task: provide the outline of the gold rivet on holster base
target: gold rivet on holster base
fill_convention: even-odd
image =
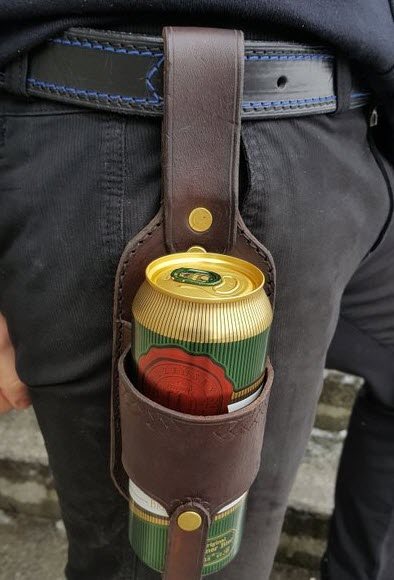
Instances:
[[[202,518],[200,514],[196,512],[192,511],[187,511],[180,514],[177,520],[178,525],[181,530],[189,532],[195,531],[200,528],[202,522]]]
[[[201,207],[193,209],[189,216],[189,224],[192,229],[197,232],[204,232],[210,229],[213,221],[213,217],[211,212],[207,208]]]

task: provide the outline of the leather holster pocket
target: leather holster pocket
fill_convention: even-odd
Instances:
[[[164,407],[145,397],[133,384],[130,351],[128,348],[119,359],[119,391],[122,443],[122,463],[130,479],[147,494],[158,502],[171,514],[181,505],[191,500],[198,502],[213,516],[222,508],[238,498],[251,486],[258,472],[273,371],[269,362],[265,375],[263,390],[256,400],[240,410],[227,414],[211,416],[199,416],[184,414]]]

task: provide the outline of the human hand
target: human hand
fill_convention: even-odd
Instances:
[[[21,410],[27,408],[31,403],[26,385],[19,379],[15,366],[15,352],[9,336],[7,324],[4,317],[0,312],[0,414],[4,414],[13,409]]]

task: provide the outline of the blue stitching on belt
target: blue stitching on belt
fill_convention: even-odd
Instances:
[[[142,50],[127,48],[116,47],[109,45],[104,45],[100,43],[96,42],[82,41],[76,40],[72,40],[61,38],[55,38],[48,41],[55,44],[59,44],[69,46],[76,46],[82,48],[86,48],[111,52],[119,54],[123,54],[145,56],[155,56],[159,57],[163,56],[163,52],[146,50]]]
[[[28,78],[27,80],[30,85],[35,86],[39,88],[53,90],[77,96],[92,97],[102,99],[117,101],[122,101],[126,103],[144,104],[155,105],[157,106],[162,104],[163,99],[157,95],[157,98],[131,97],[120,95],[115,95],[99,92],[92,90],[78,89],[74,88],[38,80],[33,78]]]
[[[278,101],[246,101],[241,105],[245,108],[267,108],[279,106],[282,107],[288,107],[304,105],[313,104],[327,103],[336,101],[336,95],[328,95],[330,96],[318,97],[314,97],[302,99],[276,100]]]
[[[152,66],[148,71],[145,78],[148,89],[152,93],[154,98],[156,102],[160,102],[161,97],[158,95],[152,82],[152,79],[154,76],[158,71],[164,61],[164,56],[161,58],[155,63]]]
[[[74,88],[47,82],[32,78],[28,78],[27,81],[31,85],[39,88],[53,90],[77,96],[90,97],[115,101],[121,101],[126,103],[145,104],[156,106],[161,106],[163,102],[163,98],[157,94],[154,87],[148,77],[146,81],[153,94],[153,98],[137,97],[131,97],[120,95],[113,95],[108,93],[98,92],[93,90],[79,89]],[[275,107],[288,108],[296,106],[304,106],[327,103],[335,103],[337,98],[335,95],[320,97],[314,97],[302,99],[277,100],[271,101],[245,101],[241,104],[244,109],[251,108],[256,109],[260,108],[263,109]],[[150,71],[150,77],[152,77],[160,66],[163,59],[160,62],[155,64]],[[369,93],[354,93],[350,96],[354,98],[366,97]]]
[[[82,41],[75,39],[72,40],[64,38],[54,38],[49,41],[51,43],[90,49],[107,51],[119,54],[123,54],[145,56],[163,56],[163,52],[147,50],[116,47],[109,44],[103,44],[99,42],[86,40]],[[296,61],[309,60],[330,60],[334,58],[334,55],[326,54],[309,53],[297,54],[285,54],[279,53],[277,54],[268,54],[254,55],[256,54],[245,55],[245,60],[257,61],[260,60]]]
[[[335,103],[337,99],[336,95],[330,95],[323,97],[314,97],[302,99],[281,100],[275,101],[245,101],[241,104],[243,108],[251,108],[256,109],[261,108],[282,107],[287,107],[307,105],[311,105],[327,103]],[[359,92],[357,93],[351,93],[351,99],[366,98],[371,94],[367,92]]]
[[[325,54],[317,54],[311,53],[309,54],[289,54],[249,55],[245,55],[245,60],[258,61],[292,61],[315,60],[331,60],[335,57],[333,55]]]

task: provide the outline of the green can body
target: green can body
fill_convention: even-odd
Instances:
[[[210,415],[234,410],[249,403],[260,387],[265,369],[269,328],[255,336],[238,341],[217,343],[187,341],[166,336],[152,331],[135,320],[134,331],[134,359],[141,376],[145,373],[144,388],[143,392],[149,397],[166,406],[182,412]],[[229,394],[225,408],[221,408],[221,401],[211,406],[208,396],[196,410],[193,406],[186,407],[179,403],[180,389],[175,390],[175,385],[192,385],[199,383],[213,385],[212,393],[219,391],[218,383],[222,388],[225,384],[225,395]],[[152,387],[171,381],[172,392],[167,390],[168,398],[157,392],[151,393]]]

